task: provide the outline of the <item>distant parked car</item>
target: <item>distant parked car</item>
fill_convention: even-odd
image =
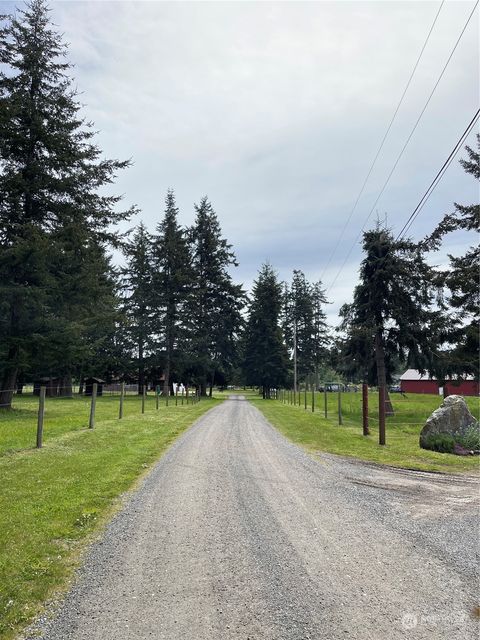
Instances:
[[[401,389],[400,385],[392,385],[389,387],[389,391],[395,393],[401,393]]]

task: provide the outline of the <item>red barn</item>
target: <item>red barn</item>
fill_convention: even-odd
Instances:
[[[413,369],[408,369],[400,378],[400,386],[403,393],[437,394],[442,393],[440,385],[436,378],[432,377],[427,374],[423,375],[418,371]],[[480,393],[480,387],[479,382],[474,380],[472,376],[465,376],[465,378],[446,381],[445,386],[445,395],[451,395],[456,394],[464,396],[478,396]]]

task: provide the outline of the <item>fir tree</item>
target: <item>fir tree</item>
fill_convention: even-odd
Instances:
[[[450,269],[439,273],[439,280],[448,290],[447,299],[456,314],[445,339],[454,347],[443,352],[444,374],[456,376],[470,374],[479,379],[479,344],[480,298],[479,276],[480,270],[480,248],[478,242],[467,250],[463,256],[455,256],[449,255]],[[462,205],[455,203],[455,211],[446,215],[426,242],[426,246],[436,250],[440,247],[442,238],[453,231],[461,230],[479,233],[480,225],[480,204]],[[468,159],[459,160],[465,171],[479,181],[480,177],[480,135],[477,135],[477,151],[467,146]]]
[[[123,283],[123,307],[127,320],[127,331],[130,339],[135,360],[137,364],[139,392],[141,394],[145,383],[146,360],[152,351],[153,345],[154,310],[152,302],[153,298],[151,250],[151,239],[144,224],[140,223],[136,229],[131,240],[125,243],[123,249],[126,260],[126,266],[122,269]]]
[[[432,306],[436,300],[435,279],[433,269],[426,264],[421,247],[408,240],[394,240],[390,231],[378,226],[374,229],[363,234],[363,247],[365,256],[360,269],[360,283],[355,287],[353,302],[342,310],[344,321],[343,328],[347,330],[347,353],[358,360],[359,369],[374,376],[369,380],[386,389],[389,371],[388,362],[395,356],[421,371],[436,372],[443,320],[441,309],[434,311]],[[387,414],[394,414],[387,395]]]
[[[263,398],[269,398],[272,389],[286,384],[289,377],[289,361],[287,348],[284,342],[280,324],[283,294],[282,285],[278,280],[277,275],[269,264],[264,264],[254,284],[244,338],[244,377],[247,384],[262,387]]]
[[[229,273],[229,267],[237,265],[231,245],[223,238],[218,218],[208,199],[204,196],[199,205],[195,205],[196,218],[190,233],[193,272],[188,305],[188,347],[192,372],[199,386],[201,395],[206,395],[207,385],[212,389],[217,372],[230,369],[235,360],[237,351],[237,336],[242,324],[241,310],[244,302],[244,293],[241,286],[234,284]]]
[[[316,376],[321,361],[325,355],[325,349],[328,343],[326,317],[323,307],[327,302],[321,282],[310,284],[301,270],[294,270],[291,285],[285,284],[283,294],[283,308],[282,321],[286,343],[291,353],[296,350],[297,367],[298,377],[306,382]]]
[[[313,313],[313,361],[315,385],[318,385],[318,377],[320,369],[326,366],[328,357],[328,348],[330,343],[329,330],[324,306],[328,303],[322,283],[320,280],[311,286],[310,293],[312,299]]]
[[[111,225],[129,216],[130,212],[116,212],[118,197],[98,194],[98,189],[112,182],[117,171],[127,166],[128,162],[100,159],[101,151],[92,141],[94,133],[92,125],[82,119],[72,80],[69,76],[70,65],[65,59],[66,47],[49,22],[49,12],[44,0],[33,0],[16,17],[3,16],[5,24],[0,30],[0,59],[3,69],[0,73],[0,267],[1,297],[0,312],[1,352],[0,405],[10,406],[19,369],[28,367],[37,339],[48,331],[48,315],[55,316],[55,295],[50,295],[51,289],[55,290],[55,275],[51,267],[53,253],[64,251],[57,241],[62,231],[74,222],[91,243],[105,244],[117,239]]]
[[[192,280],[191,261],[187,237],[185,232],[178,223],[178,212],[173,191],[169,189],[165,202],[166,207],[164,218],[157,228],[157,233],[152,240],[152,268],[153,306],[155,317],[156,333],[159,339],[161,352],[165,354],[163,370],[164,376],[164,387],[163,392],[166,396],[170,392],[171,376],[172,372],[180,373],[180,364],[182,341],[185,337],[185,326],[184,319],[188,294],[188,288]]]

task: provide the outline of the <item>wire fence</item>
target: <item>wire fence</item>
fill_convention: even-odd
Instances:
[[[11,403],[2,403],[0,414],[0,455],[34,446],[40,449],[43,445],[44,433],[53,438],[71,431],[88,428],[93,429],[97,423],[115,420],[121,421],[125,417],[131,418],[142,414],[163,411],[169,407],[187,407],[200,402],[200,397],[194,388],[176,386],[174,395],[164,395],[158,385],[154,390],[144,387],[140,394],[138,385],[118,385],[118,388],[102,388],[95,382],[90,388],[73,388],[65,394],[47,395],[48,387],[42,385],[36,390],[31,386],[23,389],[22,394],[14,393]],[[5,410],[6,406],[12,411]]]
[[[369,388],[365,391],[358,385],[344,385],[340,383],[325,383],[320,385],[321,391],[306,388],[300,389],[279,389],[275,391],[275,398],[283,404],[320,414],[329,421],[337,422],[341,425],[344,419],[357,424],[362,422],[367,431],[369,424],[378,424],[381,419],[379,391],[375,388]],[[416,427],[423,426],[433,410],[439,406],[443,396],[428,395],[428,399],[420,409],[418,399],[412,402],[406,394],[393,392],[390,397],[386,397],[384,405],[385,410],[384,416],[389,423],[402,427]]]

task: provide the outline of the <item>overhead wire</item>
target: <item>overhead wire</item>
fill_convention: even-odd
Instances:
[[[320,279],[322,280],[337,250],[355,211],[380,154],[383,148],[390,131],[406,95],[422,57],[438,18],[445,1],[446,0],[442,0],[427,35],[405,87],[382,139],[371,164],[365,178],[361,188],[334,247],[329,256],[327,263],[322,272]]]
[[[403,227],[395,239],[397,240],[401,239],[408,231],[426,203],[445,173],[458,152],[463,145],[466,139],[473,129],[480,116],[480,109],[478,109],[465,130],[462,134],[451,152],[434,178],[426,191],[413,211],[410,215]]]
[[[366,226],[378,202],[386,189],[395,170],[418,126],[448,66],[457,48],[478,5],[480,0],[477,0],[464,25],[461,32],[456,41],[453,48],[448,57],[441,71],[439,76],[432,89],[410,133],[395,161],[374,203],[347,254],[332,282],[327,289],[326,294],[330,291],[335,284],[343,270],[351,254]]]

